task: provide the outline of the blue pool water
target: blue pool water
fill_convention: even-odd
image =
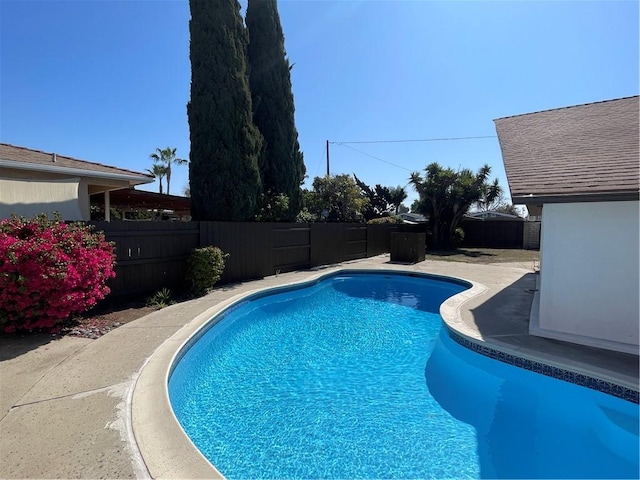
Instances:
[[[615,397],[498,362],[466,349],[449,339],[438,312],[441,302],[468,287],[459,283],[403,275],[355,274],[332,277],[305,288],[286,291],[250,300],[229,312],[193,344],[176,364],[169,380],[169,395],[176,416],[195,445],[229,479],[256,478],[638,478],[638,406]]]

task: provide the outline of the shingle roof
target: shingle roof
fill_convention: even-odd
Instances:
[[[639,121],[640,109],[639,96],[630,97],[551,110],[496,119],[495,123],[512,198],[514,202],[528,203],[525,199],[531,196],[570,196],[633,193],[637,194],[640,186]]]
[[[0,160],[4,160],[28,164],[33,164],[35,169],[39,166],[45,166],[62,168],[77,169],[87,171],[88,176],[93,172],[104,174],[112,174],[116,176],[122,175],[143,177],[147,177],[151,180],[153,176],[148,174],[115,167],[56,154],[54,163],[54,153],[50,153],[26,148],[3,143],[0,143]],[[142,178],[140,183],[145,183]]]

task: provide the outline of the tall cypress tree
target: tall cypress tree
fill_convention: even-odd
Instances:
[[[272,199],[280,193],[289,196],[289,217],[293,218],[301,209],[301,184],[304,179],[305,168],[294,119],[294,102],[290,74],[291,66],[286,56],[283,33],[278,12],[276,0],[249,0],[245,18],[249,36],[248,54],[250,86],[253,106],[253,120],[266,141],[259,161],[265,196]]]
[[[246,59],[247,36],[240,13],[240,6],[237,0],[190,0],[191,19],[190,24],[190,55],[192,71],[191,100],[187,107],[191,142],[189,174],[192,206],[192,217],[196,220],[212,220],[243,221],[251,219],[255,214],[261,187],[258,159],[262,144],[262,137],[252,121],[252,109],[248,81]]]

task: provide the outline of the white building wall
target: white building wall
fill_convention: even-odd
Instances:
[[[622,202],[595,202],[560,204],[545,204],[542,217],[540,300],[538,320],[531,322],[530,333],[537,335],[624,352],[638,353],[640,313],[639,303],[640,227],[640,201]]]
[[[80,178],[68,178],[46,179],[0,177],[0,218],[10,218],[12,214],[30,218],[38,214],[46,214],[52,218],[54,212],[59,212],[64,220],[89,220],[88,194],[86,185],[80,185]],[[80,194],[86,202],[86,209],[81,205],[79,198]]]

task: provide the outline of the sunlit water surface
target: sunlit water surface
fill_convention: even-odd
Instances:
[[[513,367],[466,350],[448,337],[437,312],[443,300],[467,288],[460,283],[400,275],[357,274],[336,276],[307,287],[252,299],[227,314],[189,349],[176,366],[169,379],[169,395],[176,416],[195,445],[229,479],[270,478],[638,478],[638,405],[588,389]]]

